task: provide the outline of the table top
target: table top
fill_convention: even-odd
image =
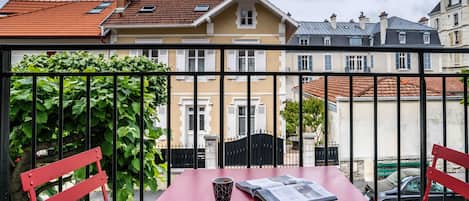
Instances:
[[[216,177],[229,177],[233,178],[235,182],[253,179],[284,175],[289,175],[314,181],[322,186],[329,191],[337,196],[339,201],[365,201],[365,197],[362,194],[343,174],[337,167],[329,166],[330,167],[278,168],[265,168],[221,169],[186,169],[181,175],[177,176],[168,189],[159,197],[158,201],[187,201],[191,200],[206,201],[211,201],[215,200],[213,193],[213,189],[211,181]],[[256,200],[248,194],[241,191],[235,187],[233,187],[232,201],[245,201]]]

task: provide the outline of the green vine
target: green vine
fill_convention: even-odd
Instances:
[[[135,187],[156,190],[158,181],[164,179],[163,174],[166,168],[165,164],[157,165],[154,157],[161,157],[155,146],[156,140],[164,133],[163,129],[154,127],[154,123],[158,121],[156,109],[158,105],[164,104],[166,99],[166,77],[158,76],[145,77],[144,84],[144,139],[140,139],[140,130],[138,122],[141,117],[140,112],[140,76],[118,76],[117,107],[118,111],[117,134],[117,171],[116,176],[117,200],[133,200],[134,191]],[[106,59],[103,55],[96,56],[87,52],[78,52],[70,53],[64,52],[49,56],[45,55],[27,56],[17,65],[13,67],[13,71],[18,72],[123,72],[168,71],[167,66],[156,64],[144,57],[127,57],[121,58],[114,56]],[[27,200],[26,196],[22,193],[19,178],[20,173],[30,168],[32,129],[32,77],[13,76],[11,80],[10,118],[11,122],[10,145],[11,167],[11,186],[10,190],[13,200]],[[59,115],[59,77],[43,76],[37,76],[37,145],[38,155],[37,160],[38,166],[46,164],[57,160],[58,155]],[[113,76],[92,76],[91,81],[91,139],[92,147],[101,146],[104,157],[101,162],[111,180],[112,142],[113,125],[112,121],[113,101]],[[65,157],[85,150],[85,138],[87,121],[86,110],[86,76],[65,76],[63,80],[63,117],[64,121],[63,148]],[[144,187],[139,186],[139,152],[139,142],[144,140]],[[73,180],[82,180],[85,176],[84,169],[74,172]],[[50,188],[43,192],[51,192]],[[109,188],[113,184],[109,182]],[[49,186],[54,187],[56,183]]]

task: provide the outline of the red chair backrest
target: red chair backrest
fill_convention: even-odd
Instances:
[[[467,199],[469,199],[469,183],[466,183],[439,170],[436,167],[436,163],[438,159],[446,160],[461,166],[465,168],[465,169],[469,169],[469,155],[464,153],[459,152],[455,150],[438,145],[433,145],[432,155],[434,156],[432,166],[428,167],[427,174],[427,183],[426,190],[424,196],[424,201],[428,201],[432,181],[439,183],[444,186]]]
[[[102,158],[101,148],[97,147],[81,153],[80,153],[35,169],[24,172],[20,175],[22,184],[23,191],[28,193],[31,201],[36,201],[37,199],[35,188],[60,177],[66,174],[87,166],[91,164],[96,163],[98,173],[95,175],[49,198],[48,201],[71,200],[77,200],[82,198],[94,190],[100,187],[102,191],[105,201],[108,201],[107,192],[105,186],[107,182],[107,175],[101,168],[100,161]]]

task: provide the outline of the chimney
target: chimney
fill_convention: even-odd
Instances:
[[[449,0],[441,0],[440,3],[440,11],[441,13],[445,13],[447,10],[447,8],[449,4]]]
[[[427,17],[423,17],[417,22],[423,25],[428,25],[429,19]]]
[[[388,15],[384,10],[380,15],[380,40],[382,45],[386,44],[386,33],[388,26]]]
[[[330,22],[333,29],[336,29],[337,27],[337,21],[336,23],[337,15],[336,14],[332,14],[330,18]]]
[[[128,2],[127,0],[117,0],[116,3],[116,8],[125,8]]]
[[[359,19],[360,28],[363,30],[367,29],[366,28],[366,23],[370,22],[369,21],[369,20],[364,14],[364,12],[361,12],[361,16],[360,14]]]

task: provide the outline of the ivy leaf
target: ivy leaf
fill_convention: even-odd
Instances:
[[[140,170],[140,166],[139,159],[135,158],[134,158],[131,163],[133,169],[138,172]]]

